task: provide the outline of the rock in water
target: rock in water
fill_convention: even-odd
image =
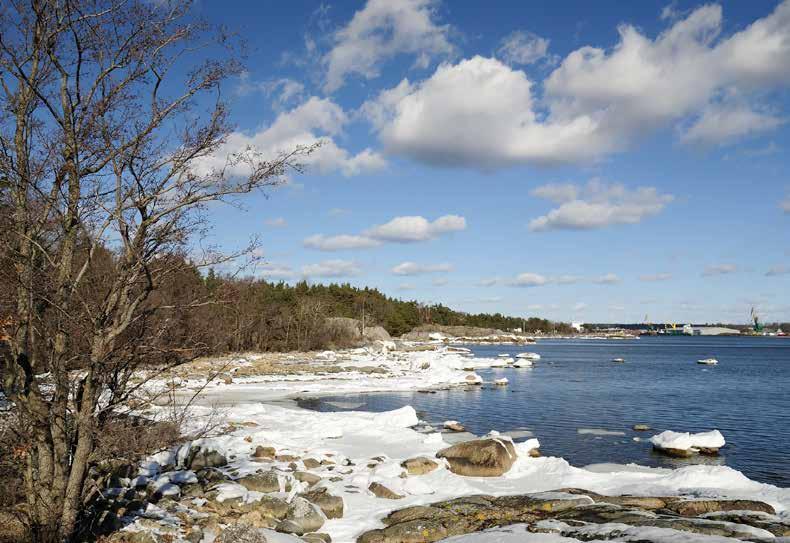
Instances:
[[[645,424],[636,424],[632,427],[634,431],[649,431],[652,429],[649,425]]]
[[[438,464],[432,459],[425,457],[417,457],[408,459],[402,462],[401,466],[406,469],[409,475],[422,475],[433,471],[438,468]]]
[[[512,441],[488,438],[463,442],[441,450],[435,456],[448,460],[450,471],[459,475],[479,477],[493,477],[500,476],[510,470],[517,457],[517,454]]]
[[[380,498],[387,499],[394,499],[392,500],[402,499],[404,496],[396,493],[390,489],[383,485],[377,482],[374,482],[369,485],[368,489],[375,495]]]
[[[279,523],[276,528],[278,532],[290,533],[300,535],[311,532],[315,532],[323,526],[324,522],[324,516],[317,507],[302,497],[296,497],[291,504],[285,519]]]
[[[449,421],[445,421],[443,425],[445,429],[455,432],[465,432],[466,430],[464,426],[458,421],[451,420]]]

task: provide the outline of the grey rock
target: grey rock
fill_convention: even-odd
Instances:
[[[290,505],[286,516],[284,520],[277,524],[276,531],[298,535],[302,535],[306,533],[318,531],[323,525],[325,521],[324,516],[317,507],[302,497],[296,497]]]
[[[518,456],[512,442],[507,440],[488,438],[463,442],[457,444],[439,451],[436,456],[447,460],[451,471],[459,475],[482,477],[491,477],[500,476],[509,471]]]

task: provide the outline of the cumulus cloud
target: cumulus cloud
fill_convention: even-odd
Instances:
[[[617,224],[635,224],[647,217],[657,215],[675,198],[671,195],[659,193],[655,187],[639,187],[631,190],[621,184],[607,184],[593,179],[585,186],[569,184],[550,184],[533,189],[532,195],[549,200],[560,205],[548,213],[530,221],[529,229],[533,231],[543,231],[561,229],[595,229]]]
[[[595,129],[594,120],[582,117],[554,122],[541,122],[533,109],[532,85],[524,72],[515,70],[497,60],[477,56],[454,65],[442,64],[430,78],[418,84],[403,80],[398,86],[381,92],[377,97],[363,105],[362,110],[376,129],[388,152],[405,155],[430,164],[448,166],[467,166],[485,169],[524,163],[550,164],[591,158],[604,149],[592,149],[598,144],[590,138]]]
[[[445,263],[439,264],[420,264],[409,261],[399,264],[391,269],[392,273],[396,275],[420,275],[424,274],[449,272],[453,270],[453,265]]]
[[[786,275],[790,274],[790,266],[780,265],[771,268],[767,271],[765,275],[770,277],[777,276]]]
[[[503,39],[500,47],[497,52],[498,56],[507,63],[513,65],[526,65],[533,64],[546,57],[549,45],[549,40],[541,37],[529,32],[519,31],[515,31]]]
[[[396,217],[387,223],[373,227],[366,232],[367,236],[379,241],[385,241],[401,243],[424,241],[436,238],[443,234],[463,230],[467,227],[465,218],[457,215],[446,215],[436,219],[432,222],[421,216],[410,216]]]
[[[303,266],[302,270],[302,274],[307,277],[321,277],[328,278],[349,277],[358,275],[361,271],[356,262],[336,259],[334,260],[326,260],[319,263]]]
[[[339,146],[334,139],[341,133],[343,126],[349,122],[349,117],[342,108],[330,100],[312,97],[299,106],[277,116],[273,123],[252,134],[241,132],[234,132],[229,135],[226,142],[213,156],[199,159],[194,165],[195,170],[204,173],[221,169],[226,166],[229,157],[250,150],[260,154],[263,159],[274,158],[285,152],[289,152],[300,146],[308,147],[321,143],[320,147],[308,156],[301,157],[300,161],[308,168],[323,173],[339,172],[347,177],[379,170],[386,166],[386,161],[380,154],[368,148],[355,154]],[[239,162],[231,166],[230,173],[241,176],[249,174],[249,165],[243,162]]]
[[[287,226],[287,220],[282,217],[277,217],[275,218],[267,219],[265,222],[266,225],[277,228],[282,228]]]
[[[703,276],[707,277],[723,275],[735,273],[739,269],[737,265],[729,263],[724,264],[710,265],[706,267],[702,274]]]
[[[668,125],[680,126],[681,141],[692,143],[720,143],[773,128],[783,121],[761,104],[771,90],[790,85],[790,0],[784,1],[772,13],[729,37],[722,37],[722,7],[706,4],[682,18],[673,19],[665,30],[652,39],[630,24],[618,27],[619,42],[610,49],[586,46],[571,52],[543,82],[543,95],[539,104],[532,92],[533,83],[524,72],[492,58],[477,57],[440,65],[432,76],[420,82],[405,80],[366,103],[362,108],[388,151],[431,164],[491,169],[517,164],[552,164],[587,161],[624,149],[640,136]]]
[[[593,279],[593,282],[597,284],[611,285],[620,283],[621,281],[620,277],[613,273],[609,273]]]
[[[445,234],[466,229],[466,223],[465,218],[457,215],[446,215],[431,221],[421,216],[406,216],[396,217],[386,223],[375,226],[357,235],[347,235],[327,236],[319,234],[308,237],[303,242],[304,247],[327,251],[333,251],[376,247],[386,242],[401,243],[414,243],[435,239]]]
[[[325,90],[331,92],[343,86],[349,74],[371,79],[378,76],[381,63],[400,54],[410,54],[418,56],[415,65],[426,68],[432,57],[451,54],[454,50],[448,38],[449,26],[437,24],[436,17],[435,0],[368,0],[364,8],[356,12],[350,22],[333,36],[334,44],[323,60],[326,70]]]
[[[643,275],[639,276],[640,281],[649,282],[653,282],[666,281],[672,279],[672,274],[668,273],[659,273],[657,274],[647,275]]]

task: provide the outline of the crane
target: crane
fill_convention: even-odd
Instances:
[[[753,331],[759,333],[763,331],[764,325],[760,321],[759,316],[754,307],[751,307],[750,317],[753,322]]]

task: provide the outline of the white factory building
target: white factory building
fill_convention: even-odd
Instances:
[[[741,333],[740,330],[729,328],[724,327],[708,326],[702,327],[692,327],[692,331],[693,335],[709,336],[726,335],[736,335]]]

